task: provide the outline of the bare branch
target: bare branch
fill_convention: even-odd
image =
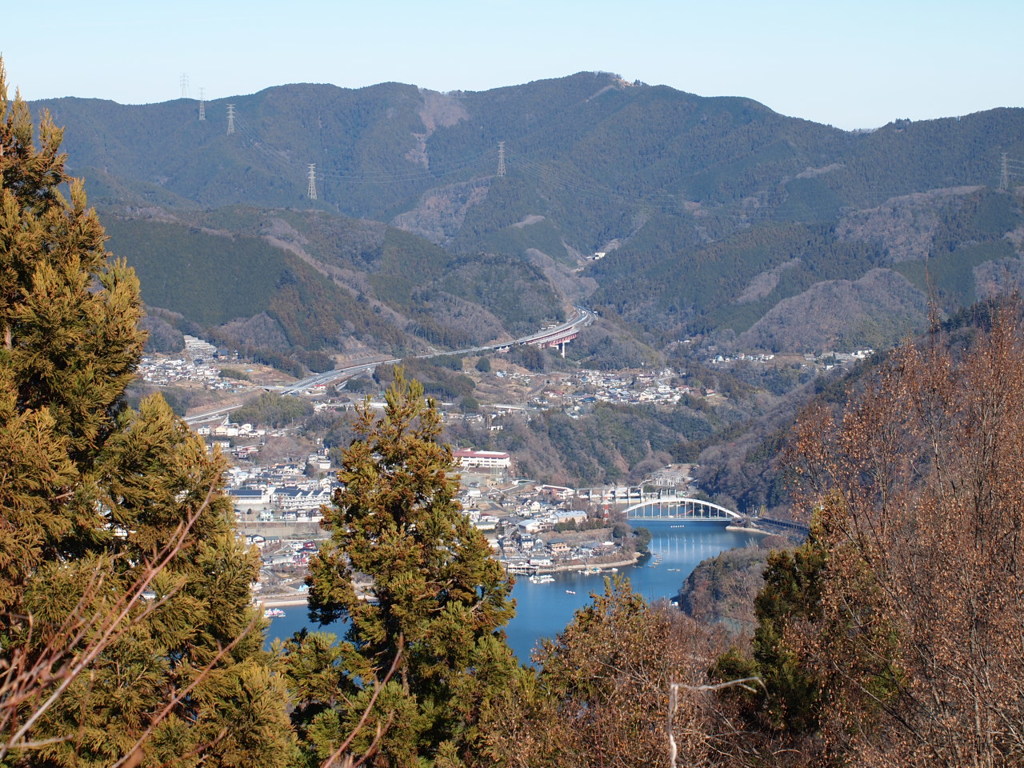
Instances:
[[[348,750],[352,742],[364,727],[378,698],[384,687],[393,677],[397,673],[404,649],[404,641],[400,636],[397,653],[389,669],[382,681],[375,681],[373,694],[356,726],[346,739],[330,757],[322,764],[321,768],[333,768],[337,759]],[[370,752],[355,765],[361,764],[366,757],[374,750],[374,744],[377,744],[382,736],[382,730],[378,725],[378,732],[371,746]],[[349,768],[343,765],[337,768]],[[352,758],[347,758],[350,762]]]

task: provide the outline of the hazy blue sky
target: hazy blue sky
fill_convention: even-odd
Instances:
[[[0,53],[5,57],[9,80],[28,100],[69,95],[112,99],[122,103],[149,103],[181,97],[181,75],[188,75],[188,96],[217,99],[293,82],[318,82],[353,88],[394,80],[436,90],[482,90],[597,69],[706,96],[736,95],[754,98],[780,113],[847,128],[874,127],[898,118],[920,119],[965,114],[997,106],[1024,106],[1024,3],[1019,0],[702,0],[362,0],[293,0],[286,2],[219,0],[50,0],[44,3],[8,2],[0,16]]]

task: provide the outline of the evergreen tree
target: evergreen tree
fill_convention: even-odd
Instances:
[[[9,104],[0,63],[0,584],[0,764],[41,766],[158,765],[281,765],[290,757],[293,742],[283,705],[284,690],[261,649],[260,618],[250,603],[250,584],[259,572],[256,556],[234,540],[230,503],[222,492],[223,460],[208,456],[204,446],[157,396],[143,401],[137,413],[124,405],[123,392],[133,376],[145,340],[137,325],[142,314],[138,280],[123,261],[111,261],[104,247],[104,232],[93,210],[88,209],[82,183],[67,176],[59,149],[62,133],[45,114],[38,126],[38,149],[28,108],[19,97]]]
[[[409,766],[425,760],[441,765],[456,765],[472,753],[479,736],[476,727],[480,711],[514,673],[517,666],[500,629],[512,616],[511,586],[481,533],[471,523],[458,504],[450,449],[439,441],[441,422],[434,404],[424,400],[420,383],[406,380],[400,369],[386,395],[385,413],[378,419],[365,407],[357,425],[358,437],[345,452],[339,478],[343,483],[323,521],[332,534],[310,565],[310,615],[325,624],[344,616],[351,622],[346,641],[328,654],[317,636],[289,644],[291,671],[309,664],[333,677],[340,689],[300,701],[301,727],[324,758],[358,722],[377,686],[381,688],[367,731],[352,749],[365,752],[378,725],[384,734],[376,760],[380,765]],[[310,659],[310,642],[320,643],[320,663]]]
[[[756,606],[758,623],[751,658],[734,651],[718,660],[716,674],[722,680],[757,674],[764,690],[729,695],[751,727],[746,751],[776,756],[776,764],[884,766],[1020,765],[1024,736],[1015,724],[1024,721],[1024,645],[1024,570],[1021,566],[1024,516],[1024,327],[1020,305],[1012,301],[980,316],[980,328],[954,328],[949,336],[936,325],[923,343],[894,350],[838,402],[818,401],[803,410],[786,456],[797,483],[794,496],[798,510],[812,519],[809,541],[791,552],[771,555]]]
[[[752,641],[752,658],[733,648],[717,660],[713,672],[720,681],[758,677],[763,684],[752,690],[738,688],[727,689],[723,695],[735,701],[744,717],[768,734],[784,733],[795,740],[817,730],[822,706],[824,679],[808,666],[793,641],[794,633],[821,622],[820,587],[826,556],[821,540],[820,526],[815,522],[808,540],[793,550],[778,550],[770,553],[763,576],[764,585],[754,600],[754,612],[757,623]]]

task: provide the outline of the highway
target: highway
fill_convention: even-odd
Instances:
[[[573,336],[586,326],[591,325],[595,316],[591,311],[579,306],[574,306],[575,316],[563,323],[511,341],[498,342],[482,346],[450,351],[439,352],[410,356],[419,359],[426,359],[450,355],[459,355],[478,354],[518,345],[540,344],[549,343],[562,337]],[[404,358],[383,358],[363,361],[344,367],[316,374],[284,387],[269,388],[284,394],[299,395],[316,386],[329,384],[339,379],[349,378],[365,371],[369,371],[380,365],[399,363]],[[235,404],[192,415],[185,418],[186,423],[193,425],[217,419],[243,406]]]

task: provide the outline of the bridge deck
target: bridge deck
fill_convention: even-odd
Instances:
[[[742,518],[739,514],[714,503],[702,500],[683,497],[670,497],[643,501],[629,507],[624,511],[628,519],[646,520],[687,521],[711,521],[730,522]]]

